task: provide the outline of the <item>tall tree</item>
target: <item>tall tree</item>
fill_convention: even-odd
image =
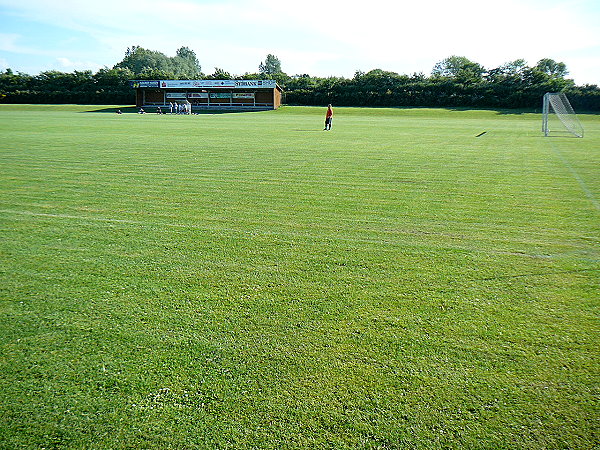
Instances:
[[[195,78],[201,74],[201,67],[196,55],[195,52],[187,47],[181,47],[176,51],[176,55],[173,59],[175,73],[187,74],[191,78]]]
[[[466,80],[480,80],[485,69],[480,65],[463,56],[451,56],[437,63],[432,70],[432,76],[437,77],[447,77]]]
[[[153,69],[157,69],[167,71],[171,71],[171,64],[169,58],[161,52],[149,50],[143,48],[139,46],[133,46],[127,49],[124,59],[113,67],[116,68],[130,69],[136,76],[141,74],[144,70]]]
[[[265,75],[273,75],[277,74],[282,73],[281,63],[279,59],[275,56],[271,54],[268,54],[264,62],[259,63],[259,70],[260,74]]]
[[[563,78],[569,73],[565,64],[561,62],[556,62],[555,60],[547,58],[539,60],[534,68],[552,77]]]
[[[169,57],[161,52],[145,49],[139,46],[133,46],[126,49],[124,59],[113,67],[115,68],[130,69],[136,77],[146,78],[152,74],[164,74],[169,76],[169,78],[195,78],[201,75],[201,67],[195,53],[187,47],[182,47],[178,49],[175,57]]]

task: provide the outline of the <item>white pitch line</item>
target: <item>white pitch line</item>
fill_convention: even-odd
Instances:
[[[192,224],[180,224],[164,222],[151,222],[126,219],[121,219],[46,213],[20,210],[0,209],[0,214],[13,214],[25,216],[54,218],[111,224],[112,223],[151,227],[164,227],[174,229],[191,229],[212,232],[228,233],[232,235],[236,235],[251,239],[257,236],[264,237],[275,237],[283,239],[310,239],[315,242],[319,240],[332,240],[355,244],[376,244],[388,246],[400,246],[404,247],[408,245],[416,247],[430,246],[426,243],[414,243],[411,236],[422,233],[417,230],[399,230],[391,235],[387,235],[381,238],[352,237],[339,235],[331,235],[323,236],[308,232],[288,231],[284,232],[278,231],[262,231],[258,233],[252,230],[244,231],[236,228],[226,227],[211,227],[206,225]],[[514,255],[515,254],[505,250],[484,249],[460,244],[453,244],[447,242],[440,246],[444,248],[489,255],[490,254]],[[523,253],[519,256],[539,258],[552,258],[558,255],[534,254]]]
[[[87,221],[110,222],[132,224],[143,224],[143,222],[123,219],[117,219],[96,217],[61,214],[42,213],[29,211],[23,211],[0,209],[0,213],[9,214],[13,214],[30,216],[41,217],[59,218],[81,220]]]
[[[554,152],[558,157],[563,164],[569,171],[579,184],[581,188],[590,201],[597,211],[600,211],[600,203],[595,197],[585,182],[578,173],[572,166],[566,158],[554,144],[553,142],[550,142],[550,146]]]

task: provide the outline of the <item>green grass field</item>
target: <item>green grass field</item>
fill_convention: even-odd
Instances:
[[[332,132],[322,132],[325,108],[289,107],[270,112],[184,116],[103,113],[103,107],[2,105],[0,109],[0,448],[266,448],[596,448],[600,443],[599,423],[600,175],[600,115],[582,115],[585,138],[541,137],[541,115],[504,111],[336,108]]]

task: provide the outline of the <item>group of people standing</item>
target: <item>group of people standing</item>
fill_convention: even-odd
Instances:
[[[191,104],[188,102],[184,103],[170,102],[169,105],[169,114],[191,114],[192,112]],[[156,112],[158,114],[166,114],[166,112],[163,112],[162,108],[158,105]],[[145,114],[144,109],[140,107],[138,111],[139,114]],[[119,109],[116,114],[123,114]]]
[[[172,114],[191,114],[192,110],[192,106],[190,102],[188,101],[182,103],[174,102],[170,102],[169,105],[169,113]]]

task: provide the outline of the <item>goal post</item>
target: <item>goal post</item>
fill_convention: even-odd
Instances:
[[[543,98],[542,119],[542,131],[545,136],[549,136],[551,132],[564,131],[564,128],[570,133],[577,137],[583,138],[583,128],[576,115],[566,95],[562,92],[558,93],[546,93]]]

